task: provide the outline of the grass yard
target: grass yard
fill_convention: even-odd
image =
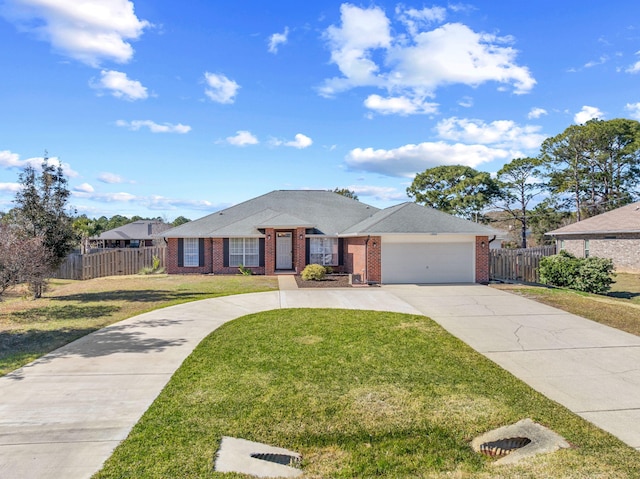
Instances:
[[[145,275],[134,275],[100,278],[86,281],[52,280],[50,289],[41,300],[32,300],[24,291],[16,290],[7,295],[0,304],[0,375],[5,374],[59,347],[100,328],[147,311],[184,302],[234,294],[274,290],[278,288],[277,279],[260,276]]]
[[[558,308],[592,320],[640,336],[640,274],[619,273],[616,277],[616,281],[607,295],[598,295],[540,286],[535,286],[512,284],[498,284],[493,286]]]
[[[223,434],[293,449],[303,454],[304,478],[455,478],[459,479],[514,478],[640,478],[640,455],[634,450],[536,392],[465,345],[426,317],[401,314],[360,311],[298,309],[273,311],[247,316],[227,323],[204,340],[188,359],[95,478],[228,478],[245,476],[212,472],[213,460]],[[492,460],[474,453],[468,444],[477,434],[530,417],[564,436],[575,448],[533,458],[516,466],[492,467]]]

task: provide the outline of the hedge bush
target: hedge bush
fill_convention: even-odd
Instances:
[[[540,263],[539,271],[541,283],[592,293],[601,294],[607,292],[614,281],[614,267],[611,259],[595,257],[583,258],[577,258],[573,255],[562,250],[559,254],[543,258]]]
[[[302,280],[323,280],[325,277],[326,271],[324,266],[317,264],[308,264],[304,269],[301,274]]]

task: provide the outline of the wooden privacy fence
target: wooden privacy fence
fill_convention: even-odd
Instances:
[[[83,254],[74,253],[68,256],[53,276],[62,279],[84,280],[107,276],[137,274],[143,267],[152,267],[154,255],[160,259],[160,267],[164,267],[166,247],[145,247],[143,248],[117,249],[88,254]]]
[[[549,245],[540,247],[521,249],[498,249],[490,251],[490,279],[504,281],[518,281],[534,283],[539,283],[539,274],[538,269],[541,258],[556,254],[556,245]]]

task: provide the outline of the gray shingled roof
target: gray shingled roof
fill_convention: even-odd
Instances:
[[[160,233],[169,229],[171,226],[162,222],[140,220],[103,232],[99,236],[90,238],[94,240],[148,240],[152,239]]]
[[[179,226],[163,233],[162,236],[168,238],[193,237],[210,237],[253,236],[262,234],[257,228],[295,226],[312,227],[316,229],[318,234],[335,235],[354,224],[363,220],[380,210],[374,207],[329,191],[295,190],[277,190]]]
[[[494,236],[502,234],[498,230],[476,223],[450,215],[426,206],[422,206],[415,203],[406,202],[380,211],[368,218],[344,231],[343,235],[384,234],[402,234],[411,233],[434,234],[466,234]]]
[[[547,235],[554,236],[592,234],[633,233],[640,233],[640,202],[636,202],[616,209],[546,233]]]
[[[168,238],[195,237],[246,237],[263,235],[260,230],[269,227],[281,228],[296,227],[315,228],[315,234],[348,236],[378,234],[441,234],[498,235],[502,234],[495,229],[450,215],[431,208],[407,202],[382,210],[329,191],[287,190],[279,190],[261,196],[164,232],[161,236]]]

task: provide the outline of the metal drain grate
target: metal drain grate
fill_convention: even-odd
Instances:
[[[481,444],[479,449],[481,453],[491,457],[502,457],[507,455],[514,451],[523,447],[531,443],[530,439],[526,437],[514,437],[512,438],[506,438]]]
[[[294,466],[298,464],[299,460],[297,457],[285,454],[265,453],[252,453],[250,456],[253,458],[288,466]]]

